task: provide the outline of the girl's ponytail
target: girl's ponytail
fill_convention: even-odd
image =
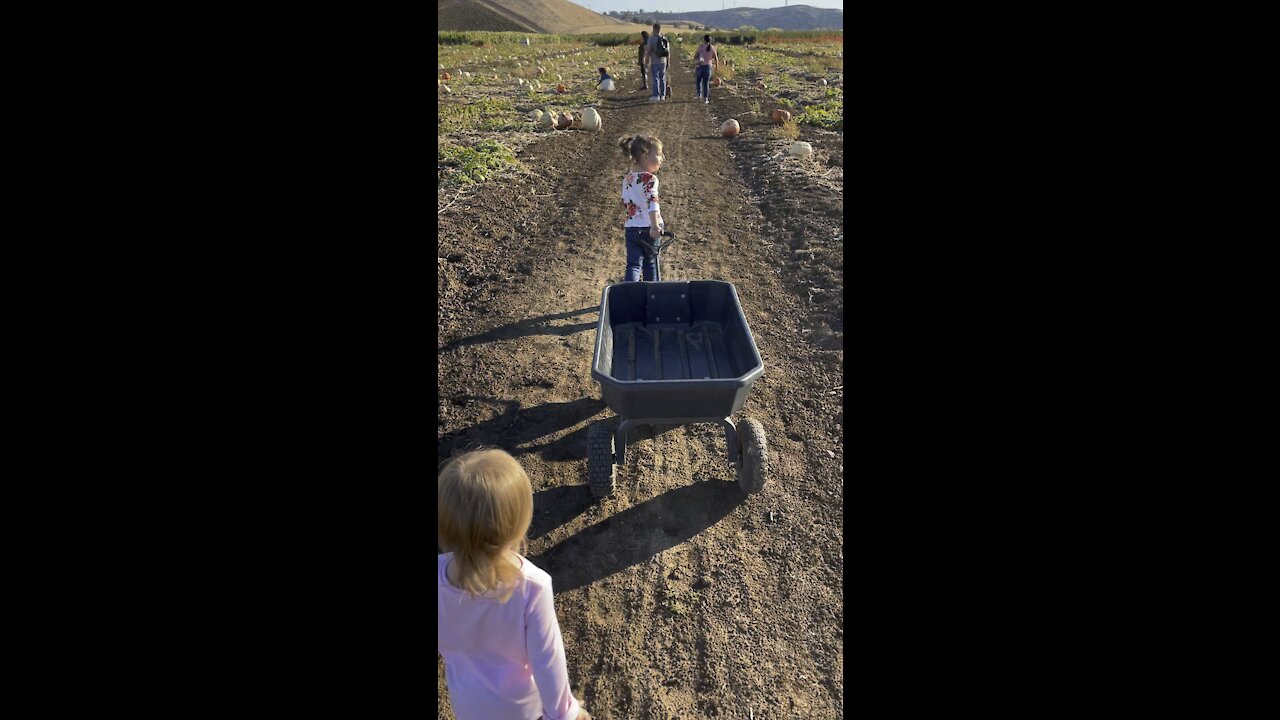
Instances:
[[[620,148],[632,160],[638,162],[641,157],[652,150],[662,151],[662,143],[657,137],[646,135],[634,135],[620,138],[618,142]]]

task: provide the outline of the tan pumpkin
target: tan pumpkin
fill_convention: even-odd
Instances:
[[[782,124],[791,119],[791,114],[789,111],[781,109],[775,109],[770,117],[776,124]]]
[[[712,79],[711,86],[714,87],[720,87],[722,83],[721,78],[717,77]]]
[[[789,156],[799,158],[809,156],[813,154],[813,149],[811,144],[807,142],[797,141],[790,146],[787,151]]]
[[[741,132],[741,128],[738,122],[733,119],[727,119],[720,127],[720,131],[724,137],[732,138],[737,136]]]
[[[573,116],[567,111],[563,111],[556,119],[556,129],[562,130],[569,129],[572,125],[574,121]]]

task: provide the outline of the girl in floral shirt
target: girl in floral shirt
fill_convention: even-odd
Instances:
[[[621,201],[627,212],[625,230],[627,261],[625,282],[640,281],[642,261],[644,280],[652,282],[655,278],[655,268],[652,257],[645,254],[652,249],[652,241],[658,239],[665,226],[660,213],[657,172],[662,166],[662,143],[657,137],[639,135],[620,138],[619,144],[624,153],[633,161],[633,167],[622,180]]]

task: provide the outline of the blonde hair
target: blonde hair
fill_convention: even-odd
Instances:
[[[655,136],[643,135],[621,137],[618,142],[620,148],[630,157],[633,162],[639,162],[640,158],[650,151],[656,149],[658,153],[662,153],[662,141]]]
[[[526,534],[531,523],[533,510],[531,482],[521,466],[509,453],[496,449],[483,449],[465,453],[447,461],[438,474],[438,534],[442,549],[453,552],[459,587],[473,596],[499,591],[498,600],[506,603],[523,574],[508,561],[507,550],[516,542],[522,555],[527,551]]]

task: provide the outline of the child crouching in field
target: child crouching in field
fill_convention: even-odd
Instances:
[[[643,273],[645,281],[653,281],[655,277],[655,266],[650,252],[652,242],[658,239],[665,226],[661,216],[658,189],[660,185],[655,174],[662,166],[662,143],[657,137],[637,135],[620,138],[619,145],[632,161],[633,167],[624,177],[622,184],[621,201],[627,212],[627,219],[624,226],[627,259],[625,282],[639,281],[641,277],[641,263],[643,258]]]
[[[597,84],[597,89],[604,91],[614,91],[615,89],[614,79],[609,73],[608,67],[601,67],[597,69],[600,74]]]
[[[447,461],[438,475],[438,542],[446,552],[438,556],[438,650],[444,660],[450,698],[456,720],[592,720],[570,691],[564,648],[552,598],[551,577],[521,556],[532,517],[533,502],[530,480],[518,462],[505,451],[491,449],[469,452]]]

